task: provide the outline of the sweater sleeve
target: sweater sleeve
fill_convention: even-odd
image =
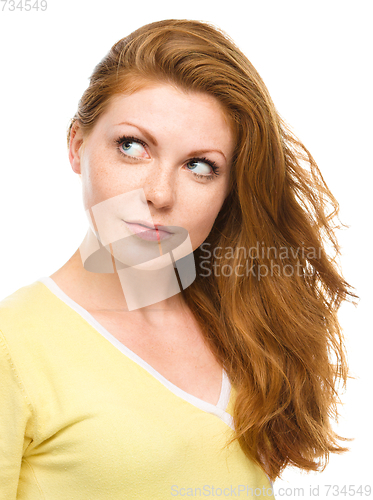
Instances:
[[[5,337],[0,330],[0,500],[16,500],[23,453],[25,449],[31,441],[31,438],[27,436],[27,430],[31,420],[32,413],[31,406],[21,380],[18,372],[14,364]]]

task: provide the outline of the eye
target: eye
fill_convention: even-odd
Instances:
[[[194,175],[198,178],[207,180],[211,180],[215,177],[219,175],[218,172],[218,167],[215,162],[204,157],[202,158],[192,158],[187,164],[187,166],[191,166],[190,170],[191,170]]]
[[[123,155],[135,158],[143,158],[148,157],[145,148],[145,143],[138,139],[133,137],[124,136],[117,139],[116,141],[119,150]]]

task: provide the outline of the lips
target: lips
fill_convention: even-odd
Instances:
[[[159,241],[167,239],[173,236],[173,232],[169,231],[167,226],[158,225],[150,226],[150,224],[144,221],[138,222],[140,221],[134,221],[130,222],[126,221],[123,221],[126,225],[129,230],[134,234],[144,240],[151,241]]]
[[[173,233],[173,230],[168,226],[158,224],[144,220],[136,219],[138,220],[134,220],[124,221],[124,222],[143,226],[147,229],[156,229],[168,232],[169,233]]]

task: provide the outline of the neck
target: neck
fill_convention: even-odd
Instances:
[[[84,303],[90,304],[90,310],[106,314],[122,314],[130,315],[131,319],[144,323],[161,325],[167,321],[186,313],[187,307],[180,292],[170,297],[147,306],[130,310],[123,289],[117,270],[112,273],[97,273],[88,271],[84,268],[79,247],[69,260],[55,273],[50,277],[58,278],[59,282],[72,289],[84,297]]]

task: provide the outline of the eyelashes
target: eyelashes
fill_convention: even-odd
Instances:
[[[142,145],[145,148],[146,145],[145,142],[137,138],[130,136],[121,136],[115,141],[118,146],[119,151],[124,155],[128,157],[135,158],[136,160],[136,157],[131,157],[130,155],[126,155],[121,149],[120,146],[124,143],[138,143]]]
[[[204,163],[210,166],[213,172],[209,174],[200,174],[193,172],[190,168],[189,170],[196,178],[204,180],[212,180],[219,175],[219,168],[215,162],[205,157],[191,157],[186,164],[187,165],[200,162]],[[125,143],[129,144],[132,143],[136,143],[142,145],[145,149],[146,143],[140,139],[133,136],[129,136],[125,135],[127,136],[122,136],[115,140],[115,142],[120,153],[127,158],[135,159],[135,161],[141,159],[141,157],[132,156],[127,154],[122,150],[121,146]]]

